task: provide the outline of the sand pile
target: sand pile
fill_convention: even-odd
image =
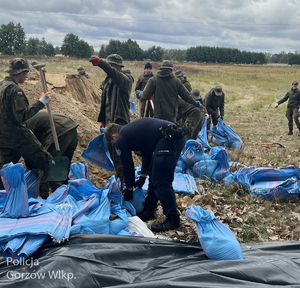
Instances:
[[[80,75],[74,74],[50,73],[46,72],[47,87],[51,94],[52,100],[50,104],[53,111],[57,112],[70,117],[76,121],[79,125],[78,129],[79,139],[78,145],[73,158],[73,162],[86,162],[85,158],[81,158],[81,154],[91,140],[99,135],[99,124],[97,121],[100,107],[101,91],[92,81]],[[37,101],[43,91],[40,78],[39,73],[30,71],[28,79],[24,83],[20,85],[24,91],[31,105],[32,104]],[[103,169],[91,163],[88,163],[90,170],[90,176],[91,180],[96,186],[101,187],[105,186],[109,177],[114,174]],[[138,117],[132,115],[132,120]],[[136,157],[136,161],[140,160]]]

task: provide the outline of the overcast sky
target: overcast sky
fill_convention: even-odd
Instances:
[[[107,44],[111,38],[125,41],[129,38],[136,41],[141,48],[145,50],[154,45],[169,49],[186,49],[192,46],[210,46],[234,48],[247,51],[276,53],[300,50],[300,0],[182,0],[54,0],[0,0],[0,23],[6,25],[11,21],[22,25],[26,34],[26,38],[33,37],[42,38],[56,46],[61,46],[64,36],[69,32],[90,43],[98,53],[101,44]]]

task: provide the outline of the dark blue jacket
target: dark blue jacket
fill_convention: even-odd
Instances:
[[[163,136],[159,129],[161,127],[165,127],[169,125],[174,123],[168,121],[155,118],[149,118],[147,117],[138,119],[126,125],[120,127],[117,141],[115,147],[116,145],[117,152],[120,156],[122,160],[123,166],[123,170],[125,179],[126,187],[130,188],[134,186],[135,180],[135,170],[134,163],[132,157],[132,151],[141,151],[142,155],[142,167],[141,174],[145,173],[148,174],[152,158],[152,154],[154,151],[159,140],[163,138]]]

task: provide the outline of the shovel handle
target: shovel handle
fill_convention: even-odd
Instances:
[[[50,124],[52,132],[55,145],[56,151],[60,151],[60,149],[57,135],[51,110],[49,101],[46,105],[50,121]],[[33,66],[38,69],[40,73],[40,76],[43,88],[44,93],[48,92],[46,81],[45,72],[44,68],[43,70],[42,68],[46,66],[42,64],[40,64],[38,68],[38,65]]]

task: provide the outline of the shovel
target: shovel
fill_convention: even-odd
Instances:
[[[56,150],[56,156],[52,158],[51,162],[49,164],[49,169],[47,177],[48,182],[49,181],[59,181],[66,180],[68,175],[69,167],[69,158],[61,155],[58,139],[51,110],[50,105],[50,103],[47,103],[46,106],[48,113],[50,121],[50,124],[52,132]],[[39,71],[42,83],[44,93],[48,92],[46,81],[45,72],[46,71],[42,68],[45,67],[45,64],[37,64],[32,66]]]

